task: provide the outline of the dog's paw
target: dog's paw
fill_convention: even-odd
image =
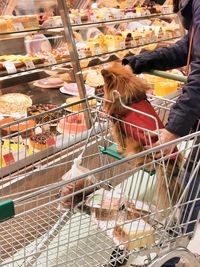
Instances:
[[[118,145],[117,148],[117,152],[120,154],[124,154],[125,149],[121,146]]]

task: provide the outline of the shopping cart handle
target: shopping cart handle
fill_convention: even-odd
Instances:
[[[118,153],[117,149],[117,145],[116,144],[112,144],[111,146],[103,148],[100,148],[101,153],[104,154],[108,155],[118,160],[124,159],[123,158],[123,156],[122,155]],[[151,176],[155,175],[155,170],[151,170],[151,171],[145,169],[143,170]]]
[[[163,71],[156,70],[152,70],[147,73],[153,75],[158,76],[164,78],[173,80],[185,83],[187,82],[187,78],[186,76],[176,75],[178,74],[173,74]]]

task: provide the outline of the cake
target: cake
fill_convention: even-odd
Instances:
[[[79,94],[78,87],[76,83],[66,83],[65,81],[64,86],[64,87],[62,91],[62,92],[70,95],[78,96]],[[86,84],[85,88],[86,90],[86,94],[89,95],[94,95],[94,90],[95,92],[94,88],[93,88]]]
[[[88,46],[92,54],[93,55],[97,55],[101,53],[100,49],[100,45],[99,42],[87,42],[87,46]]]
[[[37,81],[37,86],[46,87],[47,87],[50,88],[48,87],[57,88],[63,86],[63,81],[59,78],[54,77],[50,77],[48,78],[42,79]]]
[[[48,131],[46,131],[38,134],[34,134],[30,137],[29,141],[30,145],[33,149],[34,151],[34,149],[38,150],[42,150],[51,146],[55,144],[55,140],[53,134]]]
[[[65,118],[61,119],[57,127],[57,131],[62,134],[66,133],[66,132],[70,134],[74,134],[83,132],[87,130],[87,127],[85,122],[84,115],[83,113],[79,113],[77,114],[69,115]]]
[[[89,72],[88,70],[85,81],[86,85],[90,86],[94,88],[95,88],[95,94],[103,93],[104,81],[104,80],[101,74],[100,70],[90,70]]]
[[[124,38],[120,32],[119,32],[117,33],[116,33],[114,37],[115,43],[115,48],[118,50],[126,48],[125,47],[125,42]]]
[[[84,199],[87,195],[92,193],[94,190],[94,188],[87,188],[95,183],[95,177],[91,175],[85,178],[77,180],[77,181],[72,183],[72,182],[63,187],[60,193],[61,198],[62,197],[65,197],[73,193],[73,196],[66,198],[61,201],[61,207],[64,208],[70,208],[73,206],[74,206],[84,200]],[[79,166],[78,173],[76,173],[76,176],[78,176],[89,171],[85,168],[81,166]],[[62,180],[67,181],[67,180],[72,178],[72,171],[71,173],[70,171],[63,175]],[[81,190],[84,189],[84,192],[79,193],[75,193],[80,190]]]
[[[12,22],[9,20],[3,19],[5,18],[0,18],[0,32],[7,32],[14,31],[14,28],[12,26]]]
[[[41,26],[43,28],[58,27],[62,27],[62,21],[60,16],[54,16],[52,17],[51,17],[44,21]]]
[[[78,103],[80,104],[75,104],[69,107],[67,107],[67,111],[68,110],[75,112],[79,112],[84,109],[84,107],[83,103]],[[80,97],[70,97],[72,98],[67,98],[66,100],[66,104],[70,104],[75,103],[78,101],[80,101]],[[95,99],[91,100],[88,101],[88,102],[90,106],[91,107],[95,107],[97,103]]]
[[[119,213],[119,211],[124,209],[126,205],[126,201],[121,191],[121,190],[114,189],[116,190],[107,191],[103,189],[100,189],[90,196],[88,198],[86,201],[86,206],[90,207],[92,211],[95,215],[96,219],[101,220],[116,220],[117,217]]]
[[[133,38],[131,33],[128,33],[125,40],[125,44],[126,48],[129,47],[131,47],[133,42]]]
[[[31,106],[32,105],[32,101],[30,97],[26,95],[19,93],[8,93],[10,94],[5,94],[0,96],[0,113],[7,114],[11,114],[15,113],[26,114],[27,112],[27,108]]]
[[[22,135],[23,138],[25,138],[29,136],[33,133],[34,129],[34,128],[36,124],[33,120],[29,120],[22,122],[18,121],[20,122],[15,121],[13,118],[7,118],[0,120],[0,126],[2,126],[1,133],[2,137],[3,136],[9,135],[15,133]],[[6,124],[10,123],[14,123],[14,122],[16,123],[12,125],[7,127]]]
[[[130,221],[125,222],[122,224],[117,225],[114,230],[113,233],[116,239],[123,243],[122,244],[126,245],[128,250],[131,250],[144,247],[152,244],[155,242],[154,233],[154,229],[147,223],[141,219],[140,220]]]
[[[144,217],[145,215],[149,215],[150,213],[150,209],[148,205],[141,201],[136,201],[136,203],[128,202],[126,208],[127,216],[127,220],[133,220],[140,217]]]
[[[39,23],[38,16],[36,15],[27,15],[25,16],[7,16],[6,18],[12,21],[12,22],[15,27],[15,24],[20,23],[22,24],[23,28],[27,30],[32,29],[38,29],[39,27]]]

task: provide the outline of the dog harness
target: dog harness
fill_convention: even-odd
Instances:
[[[120,123],[121,130],[123,131],[125,135],[131,137],[137,141],[143,146],[150,146],[158,141],[158,137],[156,134],[154,135],[148,132],[148,130],[153,131],[157,130],[156,121],[157,120],[157,124],[159,129],[161,129],[165,128],[164,124],[163,124],[158,115],[153,107],[147,99],[143,99],[138,102],[134,103],[128,105],[129,107],[139,111],[145,113],[141,114],[133,110],[128,110],[127,108],[126,112],[121,115],[114,114],[111,116],[118,118],[120,118],[123,122]],[[156,120],[150,117],[149,117],[144,114],[147,114],[153,116]],[[176,155],[170,157],[170,159],[175,159]],[[175,148],[174,152],[178,150]]]
[[[143,146],[149,145],[155,143],[158,139],[156,135],[152,135],[148,134],[148,130],[153,131],[157,130],[156,124],[156,119],[157,121],[159,130],[160,129],[164,128],[164,124],[162,122],[154,109],[148,100],[144,99],[136,103],[132,103],[129,107],[144,113],[146,113],[144,114],[141,114],[133,110],[127,110],[127,111],[123,118],[123,122],[122,128],[127,136],[133,137],[136,141],[140,142]],[[153,116],[155,120],[152,118],[145,115],[145,114],[147,114]]]

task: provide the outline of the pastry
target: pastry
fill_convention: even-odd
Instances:
[[[25,114],[27,113],[27,108],[31,106],[32,105],[32,101],[30,97],[26,95],[19,93],[11,93],[9,94],[5,94],[1,96],[0,97],[0,113],[7,114],[12,114],[16,113]]]
[[[9,22],[5,19],[1,18],[0,21],[0,32],[7,32],[12,31],[11,25],[13,24],[9,24]]]
[[[72,105],[69,107],[67,107],[67,111],[68,110],[75,112],[79,112],[84,109],[83,103],[79,103],[81,104],[76,104]],[[80,101],[80,97],[70,97],[72,98],[67,98],[66,100],[66,104],[70,104],[75,103],[78,101]],[[95,107],[97,103],[95,99],[91,100],[88,101],[88,102],[91,107]]]
[[[100,48],[100,44],[97,42],[87,42],[87,46],[88,46],[92,54],[93,55],[97,55],[101,53]]]
[[[60,78],[50,77],[48,78],[42,79],[37,81],[36,84],[38,86],[44,88],[46,87],[51,88],[49,87],[53,88],[57,88],[63,86],[63,82]]]
[[[115,48],[118,50],[126,48],[125,47],[125,41],[121,33],[119,32],[117,33],[116,33],[114,37],[115,43]]]
[[[82,132],[87,130],[87,127],[85,122],[84,115],[83,113],[80,113],[72,115],[71,114],[65,118],[61,119],[57,127],[57,131],[62,134],[66,133],[66,132],[70,134],[74,134]]]
[[[121,190],[114,189],[116,190],[107,191],[103,189],[100,189],[90,196],[88,198],[86,201],[86,206],[90,207],[91,209],[95,214],[96,219],[101,220],[114,220],[117,218],[119,211],[124,209],[127,203],[121,191]]]
[[[114,36],[110,34],[106,34],[105,38],[105,42],[107,46],[109,52],[110,51],[111,52],[116,50],[115,45],[115,41]]]
[[[57,119],[61,117],[62,117],[63,111],[64,110],[59,110],[55,112],[50,112],[43,114],[42,113],[49,111],[58,107],[58,105],[52,104],[38,104],[36,105],[32,105],[32,106],[28,108],[27,113],[28,116],[36,115],[41,114],[40,116],[37,116],[33,119],[35,120],[37,124],[42,124],[48,122],[49,122],[52,127],[53,124],[57,124]]]
[[[71,95],[78,96],[79,94],[78,87],[76,83],[64,83],[64,87],[60,89],[61,91],[61,92]],[[86,94],[89,95],[94,95],[95,91],[94,88],[93,88],[86,84],[85,88],[86,90]]]
[[[22,137],[23,138],[29,137],[34,131],[34,128],[36,124],[34,121],[35,120],[27,120],[23,122],[17,122],[13,125],[6,127],[6,124],[11,123],[16,121],[12,118],[6,118],[0,121],[0,125],[2,126],[1,133],[2,136],[11,135],[9,134],[17,133],[19,136],[19,133]]]
[[[132,46],[133,38],[131,33],[128,33],[126,39],[125,40],[125,44],[126,48],[131,47]],[[137,40],[136,39],[136,41],[137,41]]]
[[[44,21],[41,26],[43,28],[58,27],[62,27],[62,21],[60,16],[54,16],[52,17],[51,17]]]
[[[0,135],[3,136],[8,135],[10,131],[9,127],[6,127],[6,124],[11,123],[15,121],[14,119],[9,117],[10,118],[5,118],[0,120]]]
[[[104,86],[104,81],[103,76],[102,76],[100,71],[96,70],[91,70],[87,72],[85,83],[89,86],[94,87],[100,87]]]
[[[28,30],[29,29],[38,29],[39,27],[39,21],[37,15],[27,15],[25,16],[7,16],[7,19],[11,20],[14,26],[16,22],[17,23],[21,23],[24,28],[24,29]]]
[[[52,135],[49,131],[45,131],[45,132],[37,134],[34,134],[30,137],[29,142],[32,148],[37,150],[42,150],[51,146],[55,144],[55,140],[53,134]]]
[[[127,216],[127,220],[133,220],[137,218],[142,217],[146,215],[149,215],[150,213],[150,211],[149,206],[140,201],[136,201],[136,203],[134,203],[128,202],[126,208]]]
[[[113,232],[114,236],[121,242],[126,244],[128,250],[131,250],[144,247],[152,244],[155,242],[154,233],[154,229],[147,223],[141,219],[140,220],[130,221],[125,222],[116,226]]]
[[[88,72],[86,76],[86,80],[85,83],[90,86],[95,88],[95,94],[97,95],[103,93],[104,81],[103,77],[102,76],[100,71],[96,70],[92,70],[88,71]]]
[[[91,52],[90,48],[85,46],[86,47],[81,47],[77,49],[78,53],[80,58],[84,58],[91,57],[92,56],[92,52]]]

